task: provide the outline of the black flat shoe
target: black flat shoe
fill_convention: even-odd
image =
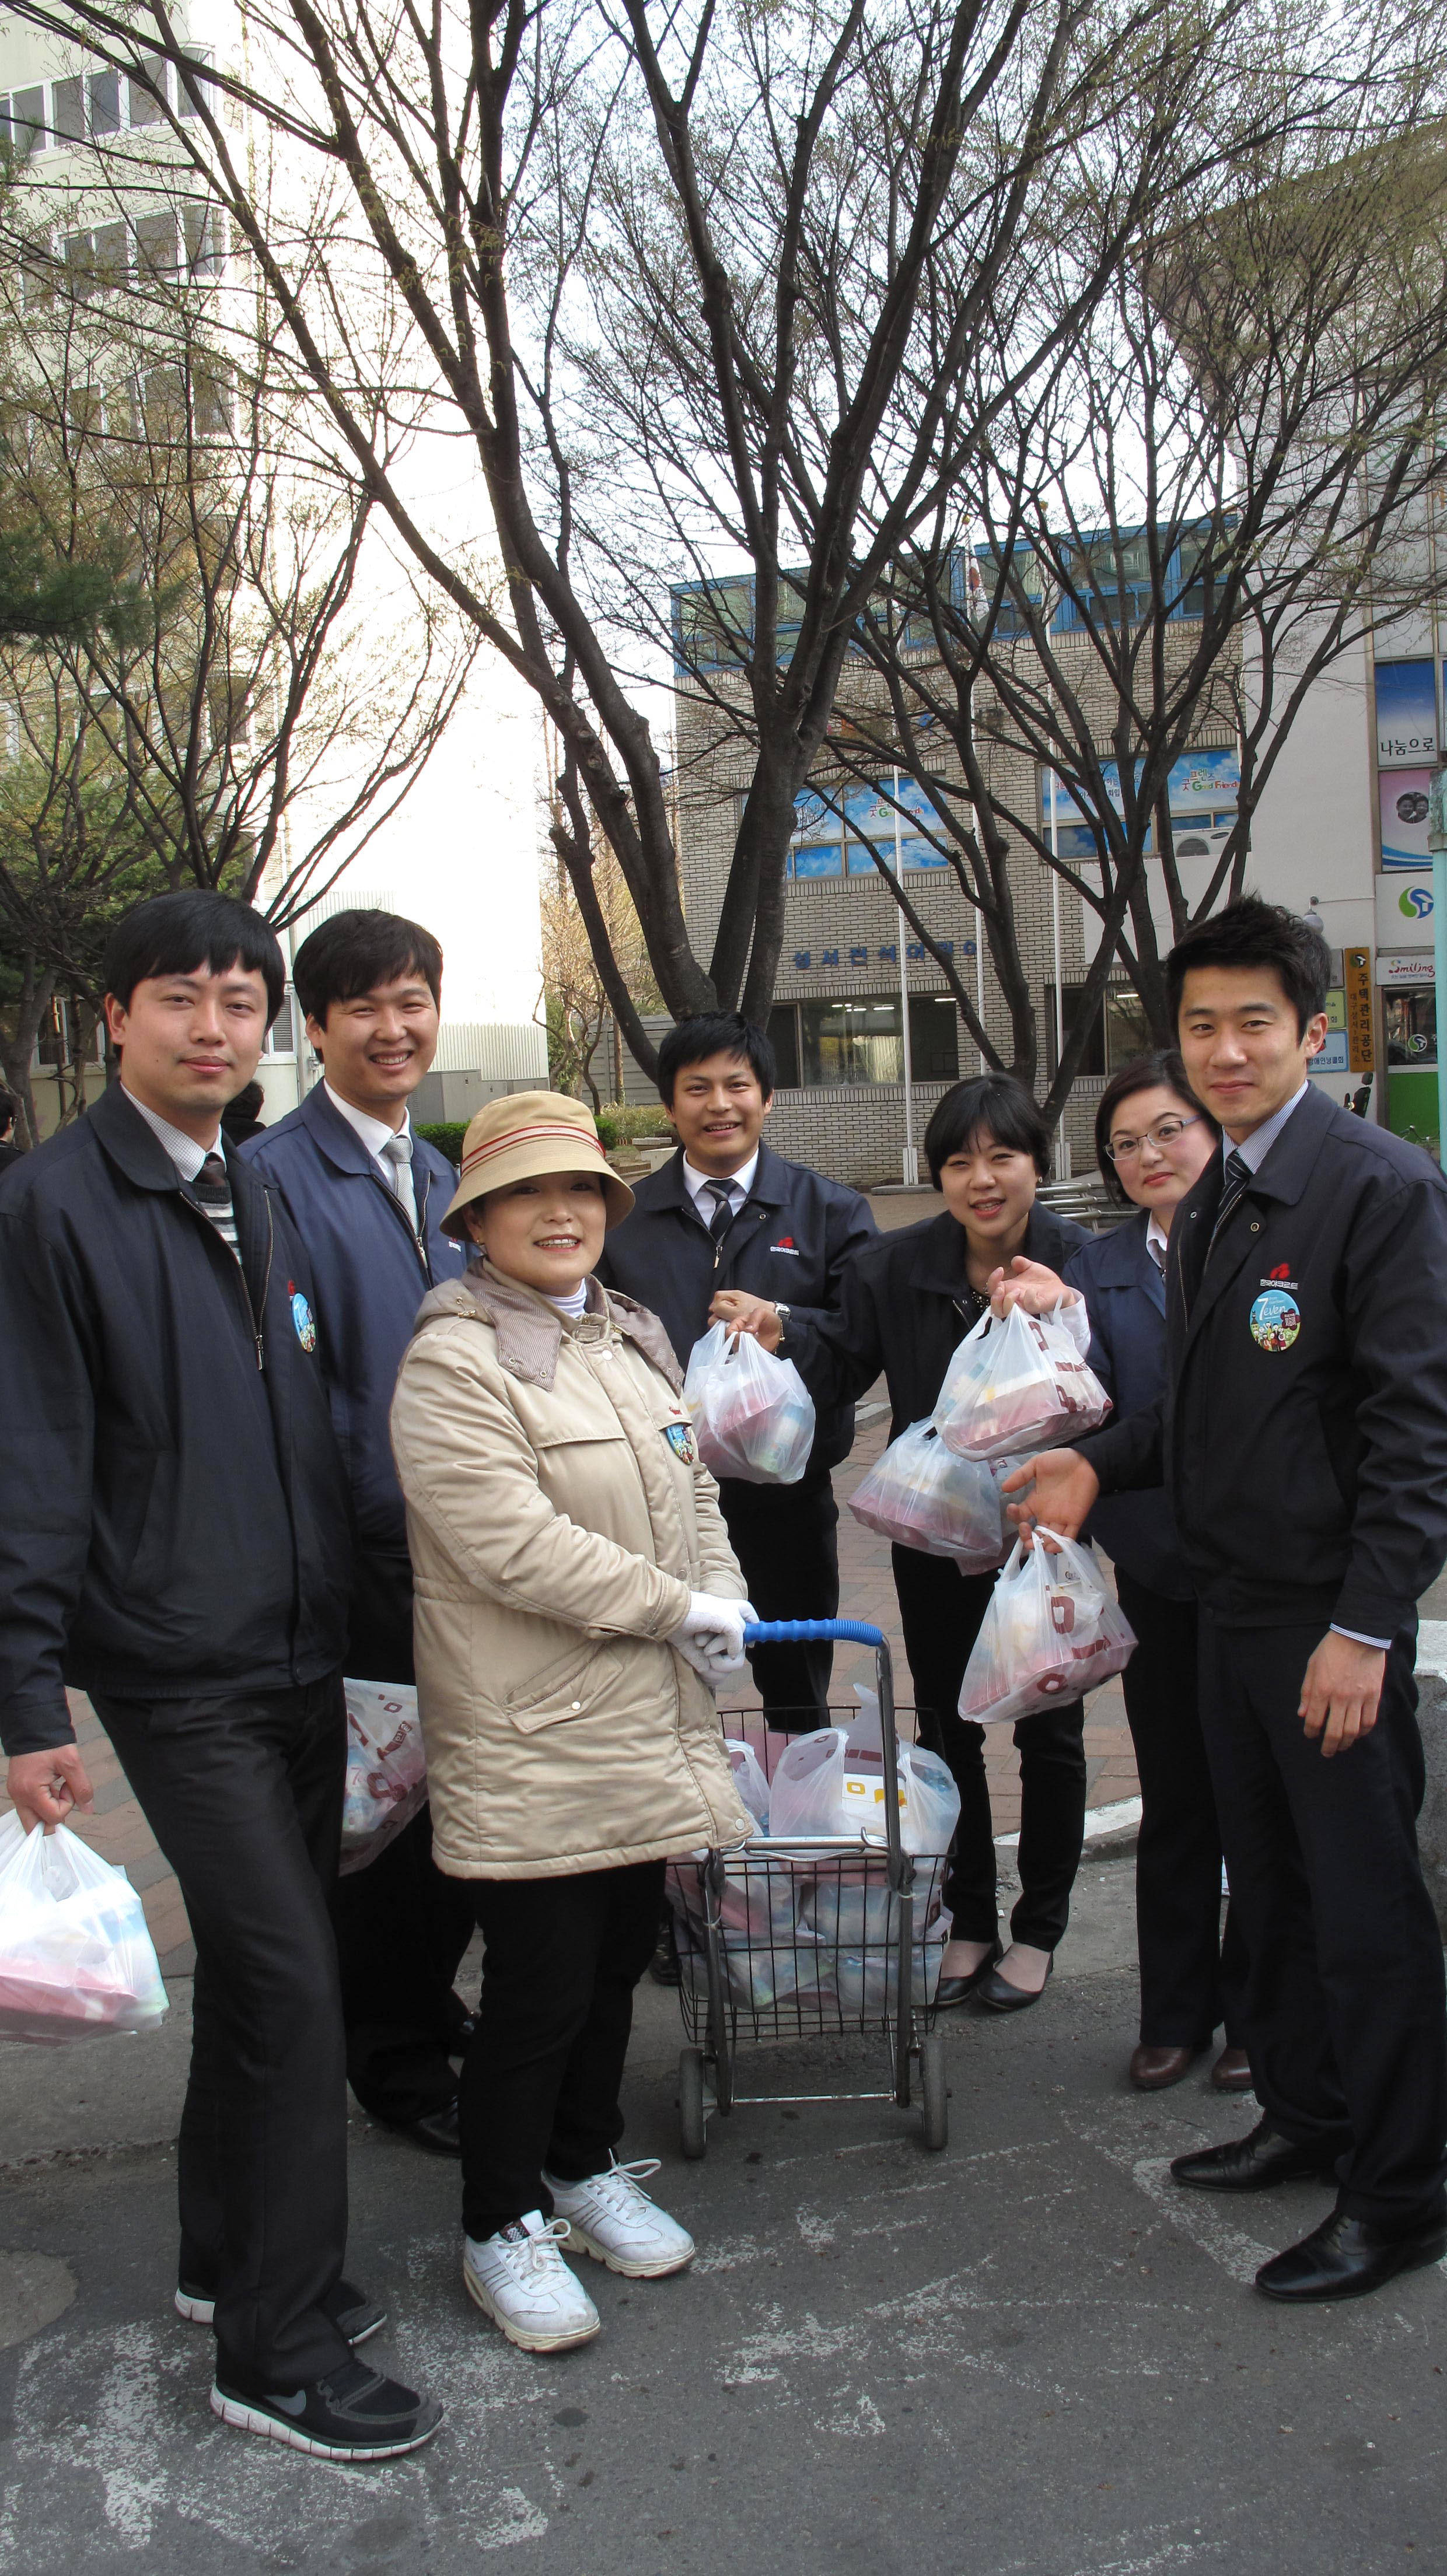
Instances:
[[[1433,2265],[1447,2255],[1447,2219],[1438,2219],[1405,2234],[1392,2234],[1336,2210],[1310,2236],[1265,2264],[1256,2276],[1255,2285],[1265,2296],[1284,2301],[1308,2302],[1347,2298],[1371,2293],[1404,2271]]]
[[[1173,2160],[1170,2169],[1173,2180],[1190,2187],[1231,2192],[1256,2192],[1297,2180],[1325,2181],[1326,2177],[1301,2148],[1279,2133],[1263,2118],[1248,2135],[1214,2148],[1194,2152]]]
[[[1048,1962],[1041,1988],[1033,1992],[1017,1988],[992,1967],[976,1986],[977,2000],[989,2010],[1004,2013],[1020,2011],[1038,2003],[1053,1972],[1053,1954]]]
[[[442,2109],[405,2124],[396,2124],[395,2133],[411,2140],[428,2152],[460,2158],[461,2150],[459,2110],[455,2100]]]
[[[996,1939],[988,1953],[971,1972],[960,1976],[940,1977],[933,2000],[937,2009],[946,2009],[959,2004],[978,1991],[981,1982],[1003,1955],[1003,1945]]]

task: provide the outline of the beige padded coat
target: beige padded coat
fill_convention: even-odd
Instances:
[[[589,1282],[589,1312],[575,1325],[532,1292],[479,1264],[426,1297],[400,1373],[391,1414],[392,1443],[406,1503],[415,1592],[415,1652],[436,1861],[449,1876],[521,1879],[614,1867],[735,1841],[753,1829],[736,1795],[711,1691],[664,1639],[685,1617],[691,1590],[742,1599],[745,1585],[728,1544],[713,1480],[698,1460],[672,1350],[655,1316]]]

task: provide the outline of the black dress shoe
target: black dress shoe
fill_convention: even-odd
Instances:
[[[658,1939],[648,1972],[652,1980],[660,1986],[678,1988],[682,1983],[682,1972],[673,1919],[671,1912],[660,1926]]]
[[[1248,2135],[1214,2148],[1194,2152],[1173,2160],[1170,2169],[1173,2180],[1191,2187],[1231,2192],[1255,2192],[1300,2179],[1323,2181],[1327,2179],[1305,2151],[1277,2132],[1264,2117]]]
[[[976,1988],[977,1997],[981,2004],[993,2011],[1003,2013],[1020,2011],[1038,2003],[1053,1972],[1053,1954],[1048,1961],[1041,1988],[1036,1991],[1028,1991],[1015,1986],[992,1967],[981,1979]]]
[[[939,1979],[934,1998],[935,2009],[946,2009],[961,2003],[977,1991],[981,1982],[1003,1955],[1003,1946],[997,1938],[985,1956],[972,1971],[960,1976],[943,1976]]]
[[[459,2109],[455,2100],[439,2111],[425,2115],[412,2123],[396,2124],[396,2133],[410,2139],[429,2152],[455,2157],[461,2154]]]
[[[1146,2093],[1168,2089],[1185,2078],[1200,2051],[1192,2046],[1158,2046],[1142,2043],[1133,2051],[1129,2065],[1129,2080],[1133,2088]]]
[[[1256,2275],[1255,2286],[1267,2296],[1284,2301],[1319,2301],[1367,2295],[1407,2270],[1435,2264],[1447,2254],[1447,2218],[1436,2219],[1405,2234],[1390,2233],[1337,2210],[1304,2240],[1269,2261]]]

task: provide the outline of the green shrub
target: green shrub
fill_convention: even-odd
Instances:
[[[598,1113],[596,1121],[600,1137],[606,1149],[614,1150],[620,1142],[630,1142],[639,1137],[667,1137],[669,1132],[667,1119],[660,1105],[624,1106],[609,1104]]]
[[[456,1166],[460,1164],[467,1122],[440,1122],[419,1125],[415,1132],[440,1151]]]

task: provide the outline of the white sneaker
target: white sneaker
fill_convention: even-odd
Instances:
[[[467,2292],[512,2343],[530,2351],[553,2353],[591,2340],[600,2330],[600,2317],[591,2299],[562,2259],[559,2247],[570,2231],[564,2221],[545,2222],[536,2210],[481,2243],[465,2238],[463,2276]]]
[[[545,2174],[558,2219],[566,2222],[572,2243],[611,2269],[630,2278],[653,2278],[668,2275],[686,2266],[695,2257],[695,2243],[683,2227],[655,2206],[640,2182],[660,2170],[660,2159],[641,2159],[625,2165],[611,2159],[609,2170],[577,2183],[563,2183]]]

